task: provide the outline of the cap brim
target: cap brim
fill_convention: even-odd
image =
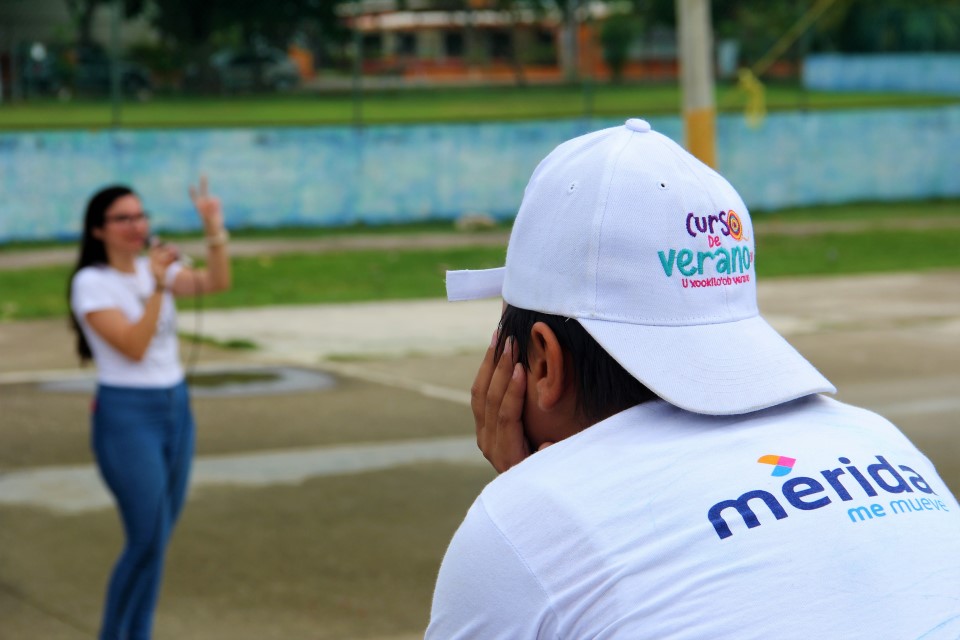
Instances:
[[[501,297],[505,274],[505,267],[499,267],[485,270],[454,270],[446,272],[446,286],[448,301],[465,301],[486,298]]]
[[[756,411],[816,393],[836,393],[835,387],[758,314],[739,321],[691,326],[640,325],[603,320],[576,318],[579,322],[607,352],[631,374],[656,394],[673,405],[692,412],[710,415],[733,415]],[[448,301],[462,301],[502,296],[505,267],[484,270],[447,271],[446,278]]]
[[[650,326],[589,319],[577,319],[602,347],[630,373],[657,395],[674,405],[692,412],[711,415],[732,415],[756,411],[819,392],[836,393],[836,388],[759,315],[745,319],[733,322],[692,326]]]

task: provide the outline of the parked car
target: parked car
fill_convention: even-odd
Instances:
[[[221,89],[226,91],[275,90],[288,90],[298,86],[300,79],[299,70],[295,62],[284,52],[278,49],[264,48],[236,50],[230,49],[219,51],[211,57],[210,64],[215,69]]]
[[[90,94],[106,94],[111,91],[112,73],[110,56],[100,47],[77,47],[72,87],[77,93]],[[120,87],[123,94],[141,99],[148,99],[152,92],[152,84],[149,71],[141,65],[121,59],[119,63]]]
[[[18,68],[20,86],[25,96],[30,97],[38,95],[57,95],[61,89],[61,79],[57,73],[55,57],[45,44],[40,42],[33,42],[20,45],[17,51],[16,59],[19,63]]]
[[[110,93],[112,85],[111,59],[105,50],[95,45],[60,47],[49,47],[38,41],[23,46],[19,54],[20,66],[19,76],[25,95],[56,95],[65,100],[75,94],[94,95],[106,95]],[[152,92],[152,83],[148,69],[125,60],[119,60],[120,90],[127,96],[143,100],[149,98]]]

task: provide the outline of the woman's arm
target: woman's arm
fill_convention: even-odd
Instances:
[[[150,249],[150,269],[155,281],[155,288],[145,303],[143,314],[137,322],[131,322],[119,308],[111,308],[92,311],[86,314],[85,318],[89,327],[115,349],[132,360],[138,361],[142,360],[155,334],[162,306],[164,292],[166,288],[166,273],[169,266],[176,258],[176,253],[167,247],[157,246]]]
[[[146,300],[143,316],[135,323],[131,323],[120,309],[113,308],[90,312],[85,316],[88,326],[115,349],[131,360],[138,361],[142,360],[155,333],[162,303],[162,291],[157,290]]]
[[[229,235],[224,226],[224,218],[220,200],[209,194],[206,176],[201,176],[199,187],[190,186],[190,196],[203,222],[207,246],[207,264],[205,269],[184,269],[179,272],[173,282],[172,291],[176,296],[189,296],[228,290],[231,285],[231,269],[227,247]]]

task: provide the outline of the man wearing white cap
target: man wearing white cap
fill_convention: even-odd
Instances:
[[[960,639],[960,507],[928,459],[885,419],[818,394],[836,389],[759,316],[756,301],[754,233],[747,208],[729,182],[640,119],[586,135],[561,144],[539,164],[526,189],[501,270],[448,272],[447,287],[451,301],[502,294],[504,315],[476,377],[472,401],[479,447],[499,473],[475,501],[447,550],[438,578],[427,639],[506,639],[905,638]]]

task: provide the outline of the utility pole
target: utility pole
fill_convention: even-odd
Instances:
[[[716,114],[714,94],[713,49],[710,8],[710,0],[676,0],[676,7],[679,42],[679,57],[685,138],[685,145],[692,154],[711,167],[716,167]]]
[[[356,0],[353,4],[352,39],[352,44],[354,52],[352,70],[352,104],[353,126],[359,129],[363,123],[362,102],[363,98],[362,85],[363,41],[360,29],[360,22],[362,10],[362,4]]]
[[[4,100],[4,76],[2,63],[0,63],[0,104],[2,104]],[[5,30],[0,28],[0,54],[3,54],[5,43]],[[13,57],[11,53],[9,57],[9,63],[12,68],[13,65]]]
[[[21,63],[17,45],[18,41],[17,39],[18,35],[15,29],[11,29],[9,33],[10,35],[10,61],[9,65],[10,75],[10,92],[9,101],[16,103],[23,99],[23,89],[21,79]]]
[[[120,25],[122,9],[121,0],[113,0],[111,16],[111,46],[110,73],[111,113],[111,123],[114,128],[119,127],[121,116],[121,102],[122,98],[121,90],[120,55]]]
[[[579,23],[578,19],[579,7],[579,0],[566,0],[566,21],[564,27],[563,34],[566,52],[565,69],[566,80],[571,83],[575,82],[579,79],[580,67],[579,42],[578,44],[579,32]]]

